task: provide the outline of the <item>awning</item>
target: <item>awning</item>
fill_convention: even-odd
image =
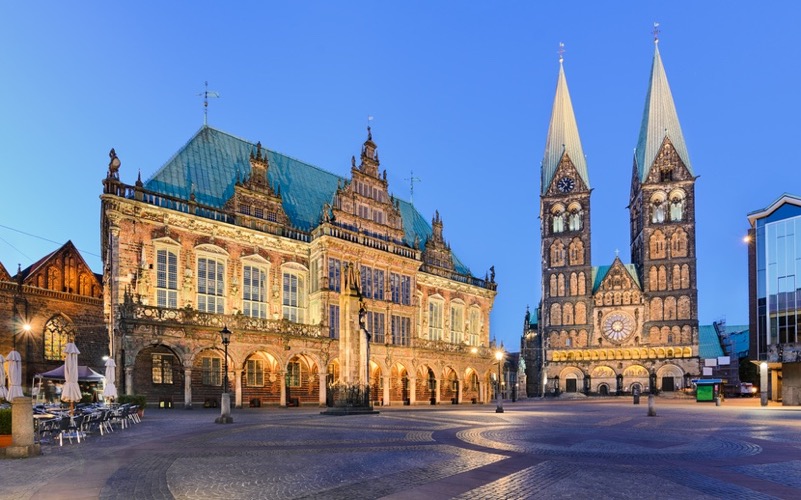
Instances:
[[[87,366],[78,366],[78,380],[85,382],[99,382],[105,379],[103,375],[93,370]],[[53,370],[35,375],[35,377],[46,379],[52,379],[65,380],[64,371],[64,365],[62,365]]]

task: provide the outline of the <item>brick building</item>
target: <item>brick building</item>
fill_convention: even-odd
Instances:
[[[25,269],[19,269],[13,277],[0,263],[0,318],[4,333],[0,338],[0,352],[5,356],[15,347],[22,357],[23,390],[28,394],[35,374],[45,372],[64,365],[64,346],[69,342],[75,342],[80,351],[79,364],[88,366],[102,373],[104,365],[103,356],[109,355],[109,342],[103,314],[102,284],[99,276],[93,273],[70,240],[61,247]]]
[[[119,179],[120,160],[113,149],[102,197],[102,238],[106,277],[105,308],[112,318],[113,353],[123,378],[118,387],[128,393],[145,393],[150,401],[169,400],[187,407],[214,402],[220,396],[225,362],[218,332],[226,325],[233,332],[227,364],[236,404],[326,404],[327,388],[335,384],[369,384],[375,404],[421,404],[486,401],[494,359],[490,350],[489,316],[496,292],[494,271],[479,279],[457,258],[444,236],[444,222],[437,212],[429,224],[411,204],[391,196],[385,171],[379,171],[379,159],[370,130],[361,148],[360,161],[352,157],[348,177],[341,177],[205,125],[151,179],[126,186]]]
[[[699,373],[695,239],[695,173],[691,165],[658,47],[654,54],[649,86],[634,158],[629,196],[631,264],[626,264],[617,256],[610,265],[591,265],[590,193],[592,188],[561,60],[553,109],[541,171],[542,178],[540,200],[542,279],[540,318],[534,329],[527,320],[529,332],[541,335],[537,345],[543,355],[548,392],[621,393],[635,389],[672,391],[686,388]]]

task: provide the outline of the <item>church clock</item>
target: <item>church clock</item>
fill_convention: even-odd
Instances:
[[[634,321],[627,313],[617,311],[609,314],[604,319],[602,325],[602,331],[607,338],[615,342],[621,342],[628,338],[633,331],[635,326]]]
[[[569,177],[561,177],[557,182],[557,187],[561,192],[566,193],[570,192],[575,188],[575,183],[573,179]]]

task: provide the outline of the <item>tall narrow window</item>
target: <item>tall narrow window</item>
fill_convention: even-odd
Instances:
[[[368,311],[367,314],[367,327],[372,337],[372,341],[375,343],[385,343],[385,317],[384,313]]]
[[[377,300],[384,300],[385,275],[383,270],[375,269],[373,271],[373,298]]]
[[[429,337],[430,340],[438,341],[442,340],[443,329],[442,326],[443,318],[442,314],[443,304],[441,300],[433,299],[429,299],[429,317],[428,315]]]
[[[156,253],[157,281],[156,285],[157,291],[157,307],[177,308],[178,281],[177,258],[177,254],[169,250],[163,249],[159,249]]]
[[[373,277],[372,268],[365,266],[360,266],[360,271],[361,291],[363,297],[372,298],[373,292]]]
[[[392,302],[404,305],[411,305],[411,277],[394,273],[390,273],[390,285],[392,298]]]
[[[301,367],[300,363],[296,361],[288,362],[287,369],[286,378],[286,382],[287,386],[292,387],[301,387]]]
[[[243,270],[243,314],[250,317],[263,318],[267,318],[267,274],[261,269],[257,267],[246,265]]]
[[[392,338],[392,343],[395,345],[403,345],[408,346],[410,342],[410,318],[393,315],[391,318]]]
[[[215,357],[204,357],[202,360],[202,385],[218,386],[222,385],[222,362],[221,358]]]
[[[283,274],[283,318],[298,323],[304,323],[306,318],[306,294],[305,273],[295,269],[284,269]]]
[[[198,257],[197,286],[197,307],[199,311],[220,314],[224,314],[224,264],[222,260],[205,257]]]
[[[340,333],[340,305],[329,305],[329,337],[333,339],[339,339]]]
[[[329,280],[328,286],[329,290],[340,292],[341,286],[341,261],[337,259],[328,258],[328,276]]]
[[[464,306],[461,304],[455,303],[451,305],[450,332],[450,342],[454,344],[458,344],[462,343],[462,338],[464,334]]]
[[[479,339],[481,328],[481,313],[479,308],[475,307],[471,307],[470,311],[469,328],[469,334],[468,341],[471,346],[479,346]]]

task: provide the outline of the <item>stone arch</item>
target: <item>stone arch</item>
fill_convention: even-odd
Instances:
[[[306,353],[301,352],[293,355],[286,363],[285,368],[286,395],[288,403],[297,397],[297,404],[310,403],[319,403],[320,397],[320,392],[319,375],[320,365],[313,357]]]
[[[562,325],[562,311],[560,303],[551,303],[549,323],[551,325]]]
[[[583,388],[583,383],[585,376],[582,370],[573,366],[568,366],[561,370],[559,376],[560,391],[567,392],[580,392]]]
[[[144,346],[134,353],[125,353],[132,355],[134,360],[133,381],[133,393],[146,394],[150,403],[156,403],[161,399],[170,399],[174,401],[184,401],[184,352],[174,346],[160,342]],[[215,395],[219,397],[221,391],[217,390]]]
[[[689,296],[680,296],[677,303],[677,319],[691,319],[691,302]]]
[[[577,274],[574,272],[570,274],[569,287],[569,293],[572,297],[573,296],[577,295],[578,291],[578,283]]]
[[[390,401],[397,401],[402,404],[406,404],[410,403],[411,391],[410,377],[406,366],[400,362],[394,362],[389,370],[390,382]]]
[[[574,309],[573,304],[568,302],[563,305],[562,316],[562,323],[565,325],[570,325],[574,324]]]
[[[579,238],[574,238],[571,242],[569,246],[569,259],[570,265],[575,266],[584,264],[584,246],[583,241]]]
[[[584,272],[580,272],[578,276],[578,295],[582,295],[582,296],[586,294],[586,276]]]
[[[688,264],[683,264],[681,268],[681,288],[684,289],[690,288],[690,273]]]
[[[585,302],[577,302],[575,305],[574,323],[580,325],[587,324],[587,310]]]
[[[649,279],[648,284],[649,282],[649,290],[654,291],[658,289],[658,270],[656,266],[651,266],[649,269],[649,276],[648,274]]]
[[[557,275],[555,274],[551,274],[549,280],[549,296],[552,297],[557,297],[558,295]]]
[[[649,241],[649,251],[651,259],[664,259],[666,256],[666,240],[664,234],[661,230],[657,230],[650,236]]]
[[[558,296],[563,297],[566,295],[565,276],[563,273],[559,273],[557,277],[557,292]]]
[[[440,389],[440,398],[441,402],[457,404],[459,400],[460,382],[458,374],[456,370],[449,366],[444,366],[441,378],[442,381]]]
[[[663,303],[661,297],[656,297],[651,300],[650,305],[650,320],[663,320]]]
[[[265,350],[257,350],[247,355],[244,359],[241,384],[243,405],[260,406],[264,404],[280,404],[281,388],[281,383],[283,379],[282,363],[277,356]]]
[[[565,265],[564,244],[559,240],[555,240],[550,247],[550,261],[551,267],[561,267]]]
[[[438,380],[436,375],[436,371],[431,367],[425,364],[418,367],[416,371],[416,383],[415,387],[416,393],[416,401],[423,403],[436,404],[436,393]]]
[[[673,258],[682,258],[687,257],[688,251],[688,240],[687,233],[682,228],[678,228],[671,236],[670,240],[671,254]]]
[[[675,297],[669,296],[664,299],[664,320],[668,320],[668,321],[676,319],[676,301]]]
[[[671,391],[684,388],[682,386],[684,378],[684,371],[678,366],[674,364],[668,363],[658,369],[656,373],[657,381],[657,386],[658,390]]]

